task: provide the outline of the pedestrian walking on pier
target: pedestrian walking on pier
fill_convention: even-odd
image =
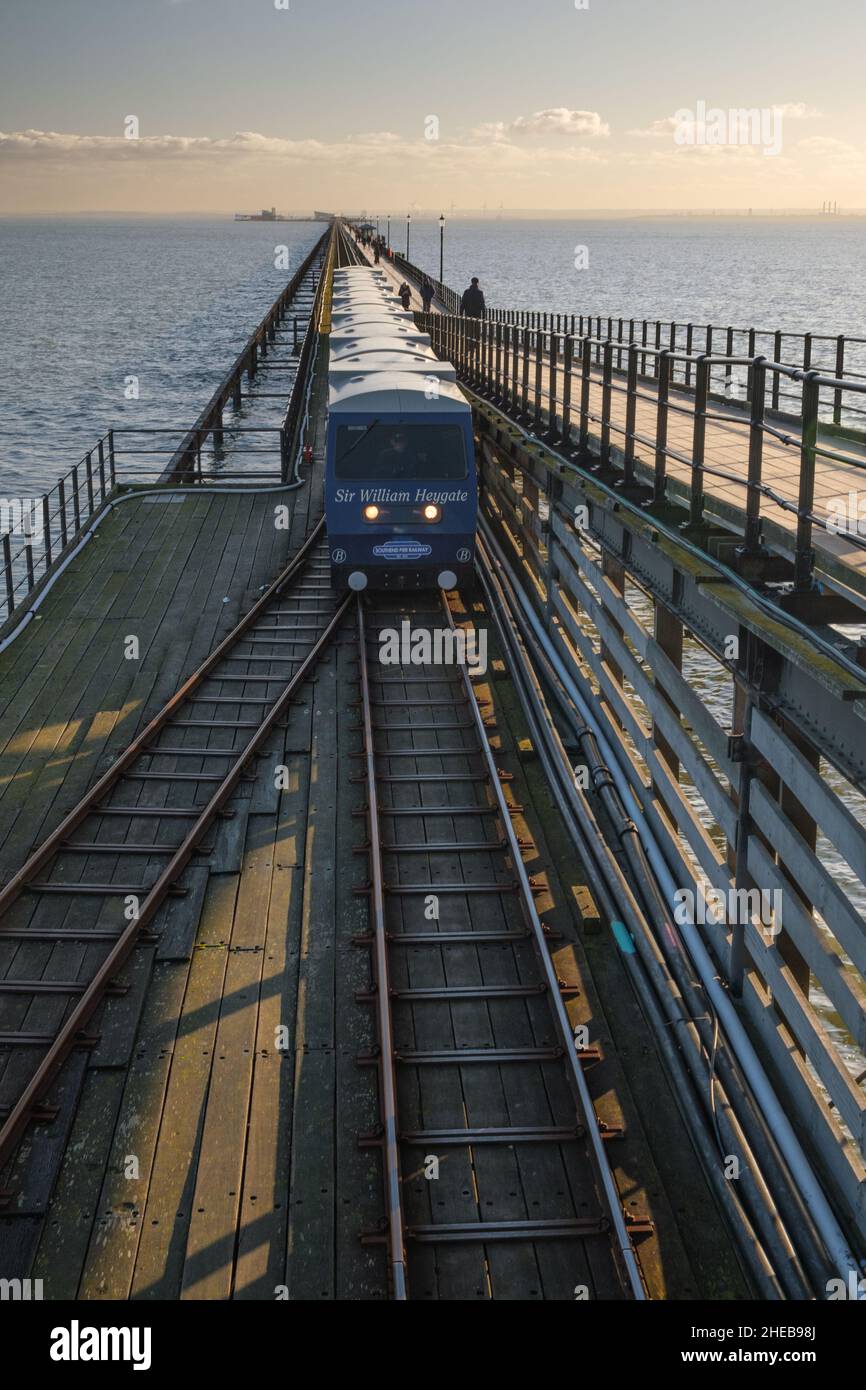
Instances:
[[[400,286],[398,293],[404,310],[409,310],[411,303],[411,289],[405,279]]]
[[[478,277],[473,277],[470,285],[463,294],[460,309],[461,314],[468,317],[479,318],[484,318],[486,308],[484,295],[479,285]]]
[[[421,295],[423,306],[423,311],[430,314],[434,293],[434,289],[432,284],[428,277],[425,277],[421,287]]]

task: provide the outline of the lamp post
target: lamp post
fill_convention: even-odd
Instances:
[[[409,261],[410,232],[411,213],[407,213],[406,226],[406,260]]]
[[[440,272],[439,277],[440,285],[444,285],[444,240],[445,220],[444,213],[440,215],[439,223],[440,233]]]
[[[387,248],[390,252],[390,213],[387,216],[387,225],[386,238]]]

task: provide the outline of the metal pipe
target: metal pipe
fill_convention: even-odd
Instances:
[[[718,970],[696,929],[689,937],[687,950],[738,1062],[752,1090],[758,1108],[790,1170],[803,1201],[840,1276],[860,1288],[861,1270],[827,1199],[796,1136],[784,1108],[773,1089],[742,1022],[718,979]],[[538,641],[585,723],[591,728],[624,805],[635,826],[650,865],[665,897],[668,911],[672,912],[677,890],[670,869],[632,791],[618,753],[613,748],[519,585],[514,589]],[[858,1298],[866,1302],[866,1291],[858,1294]]]

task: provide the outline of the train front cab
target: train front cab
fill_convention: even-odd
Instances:
[[[433,385],[420,373],[372,373],[330,389],[326,467],[326,513],[332,580],[337,589],[415,589],[456,587],[472,577],[477,513],[477,489],[471,409],[459,389],[453,382],[441,381]]]

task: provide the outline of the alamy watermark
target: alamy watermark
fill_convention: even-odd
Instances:
[[[487,669],[487,630],[413,627],[410,620],[404,618],[399,628],[383,628],[379,634],[379,660],[382,665],[449,666],[454,665],[466,667],[471,675],[483,675]]]
[[[715,889],[707,880],[699,880],[696,889],[688,888],[676,889],[674,896],[674,921],[681,926],[694,925],[699,926],[732,925],[745,926],[752,922],[760,923],[769,939],[777,936],[782,930],[782,889],[737,888],[733,887],[726,890]]]
[[[0,535],[7,533],[16,536],[22,536],[29,540],[40,541],[43,535],[43,512],[41,499],[31,498],[15,498],[1,497],[0,502]]]
[[[674,113],[674,142],[681,146],[750,146],[760,148],[765,157],[779,155],[782,149],[783,111],[780,107],[750,108],[728,108],[708,107],[705,101],[699,100],[695,109],[681,108]]]

